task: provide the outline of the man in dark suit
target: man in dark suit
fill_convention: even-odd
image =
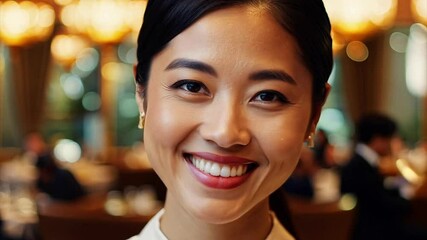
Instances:
[[[36,185],[39,190],[47,194],[54,199],[68,201],[75,200],[87,194],[84,188],[69,170],[62,168],[58,166],[53,158],[49,153],[44,155],[38,156],[36,164],[39,174]]]
[[[395,122],[387,116],[379,114],[373,114],[362,117],[356,125],[356,136],[357,144],[355,147],[355,153],[348,163],[341,170],[341,192],[354,194],[358,200],[358,212],[354,230],[353,239],[356,240],[362,239],[367,240],[371,239],[380,240],[384,239],[391,240],[419,239],[414,235],[413,237],[404,224],[404,217],[409,211],[410,206],[408,201],[400,196],[398,190],[385,188],[383,183],[384,177],[381,173],[378,168],[381,158],[390,154],[391,148],[391,141],[397,130],[397,126]]]

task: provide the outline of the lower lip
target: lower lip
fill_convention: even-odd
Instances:
[[[211,188],[220,189],[231,189],[239,186],[243,184],[249,177],[251,173],[247,173],[241,176],[235,177],[220,177],[210,175],[203,172],[202,172],[193,165],[191,163],[187,162],[191,171],[199,182],[200,182],[206,186]]]

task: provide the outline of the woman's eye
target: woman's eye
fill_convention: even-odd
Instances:
[[[193,93],[208,93],[204,84],[200,82],[192,80],[180,80],[172,85],[172,87],[176,89],[180,89]]]
[[[288,99],[282,94],[276,91],[265,91],[258,93],[253,99],[254,101],[265,102],[274,102],[289,103]]]
[[[190,83],[183,84],[181,87],[185,90],[196,93],[197,92],[199,92],[202,88],[201,84],[192,82],[188,82]]]

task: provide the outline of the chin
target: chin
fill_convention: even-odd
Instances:
[[[240,218],[242,214],[238,214],[236,213],[234,214],[229,211],[218,211],[212,210],[202,211],[198,210],[200,211],[194,212],[196,218],[203,222],[211,224],[225,224],[230,223]]]
[[[205,200],[199,201],[199,204],[194,204],[195,200],[191,201],[192,204],[188,206],[187,210],[196,218],[201,221],[206,223],[215,224],[226,224],[234,221],[242,216],[247,211],[241,207],[244,205],[228,200],[220,200],[214,199],[216,200]]]

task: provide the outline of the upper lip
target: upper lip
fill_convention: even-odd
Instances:
[[[237,165],[244,164],[253,164],[257,162],[250,160],[246,158],[235,156],[224,156],[206,152],[190,152],[192,153],[187,153],[192,155],[206,160],[215,162],[223,164],[239,164]]]

